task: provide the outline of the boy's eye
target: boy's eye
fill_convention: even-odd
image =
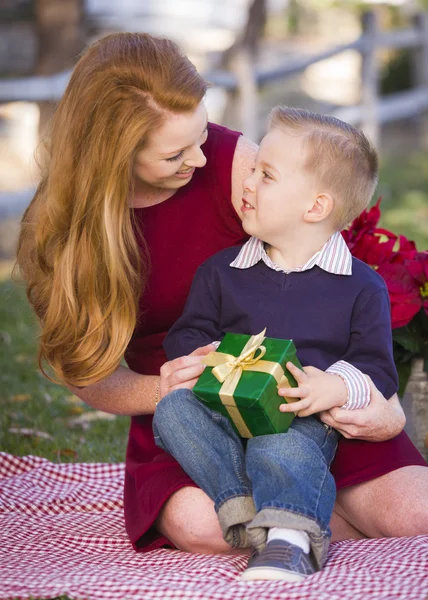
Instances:
[[[182,151],[177,155],[166,159],[166,161],[171,162],[175,161],[181,158],[183,154],[183,151]]]
[[[270,179],[272,179],[271,175],[265,171],[262,171],[263,177]]]

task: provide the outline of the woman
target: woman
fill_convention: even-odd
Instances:
[[[39,361],[89,405],[109,412],[132,416],[127,455],[125,494],[125,514],[128,533],[135,549],[146,550],[168,544],[187,551],[214,553],[232,551],[222,538],[212,501],[199,490],[171,457],[155,447],[150,423],[159,398],[178,386],[192,387],[202,370],[200,356],[213,349],[209,346],[166,364],[161,342],[166,332],[180,314],[196,267],[214,252],[246,240],[239,218],[243,180],[254,160],[256,146],[233,131],[208,123],[203,100],[207,85],[173,43],[144,34],[114,34],[94,43],[79,60],[54,118],[48,151],[49,161],[36,195],[23,218],[17,261],[27,281],[29,298],[42,323]],[[403,433],[397,437],[405,422],[397,397],[387,401],[372,387],[372,403],[367,409],[351,411],[333,410],[322,418],[344,434],[333,470],[339,490],[332,527],[334,538],[403,535],[428,532],[428,473],[422,458]],[[130,369],[119,364],[124,354]],[[378,441],[371,445],[360,440]]]

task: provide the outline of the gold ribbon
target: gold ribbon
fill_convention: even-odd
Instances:
[[[263,372],[274,377],[279,387],[291,387],[280,364],[272,361],[262,360],[266,352],[266,348],[262,344],[265,338],[266,329],[250,338],[238,357],[222,352],[211,352],[204,357],[202,361],[205,365],[213,367],[212,373],[222,385],[219,392],[220,398],[242,438],[249,438],[253,437],[241,415],[234,398],[234,394],[243,372]]]

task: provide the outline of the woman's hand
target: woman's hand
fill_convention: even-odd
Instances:
[[[371,393],[371,400],[370,405],[362,409],[350,410],[345,410],[338,408],[334,408],[320,413],[321,420],[341,433],[345,438],[352,439],[359,439],[373,442],[384,441],[392,438],[399,434],[404,427],[406,420],[397,396],[395,394],[390,400],[386,400],[373,383],[368,376]]]
[[[160,370],[160,399],[173,390],[183,388],[192,389],[198,378],[204,370],[204,366],[201,361],[201,357],[215,350],[215,346],[211,344],[195,349],[191,354],[164,363]]]

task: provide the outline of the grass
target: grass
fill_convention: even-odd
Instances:
[[[1,450],[20,456],[29,454],[42,456],[54,462],[120,462],[124,460],[129,419],[125,417],[115,417],[110,420],[100,418],[85,421],[91,412],[96,418],[100,414],[92,410],[66,389],[50,382],[41,375],[36,364],[36,348],[37,326],[25,296],[24,287],[7,279],[0,282],[0,402],[2,408],[0,412],[0,428]],[[83,419],[81,424],[75,423],[75,419]]]
[[[377,192],[377,196],[382,195],[383,199],[381,205],[382,215],[381,226],[394,232],[402,234],[415,241],[418,249],[422,251],[428,249],[428,152],[416,152],[406,157],[396,157],[383,161],[380,172],[380,181]]]

